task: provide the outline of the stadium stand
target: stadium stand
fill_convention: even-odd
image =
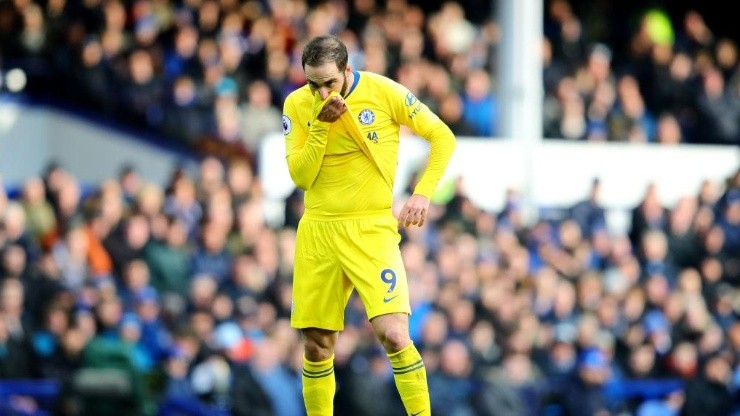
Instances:
[[[200,153],[197,173],[174,168],[166,185],[149,184],[130,166],[115,179],[84,184],[63,166],[53,164],[15,189],[0,188],[0,413],[15,415],[72,415],[109,414],[166,415],[302,415],[300,338],[288,325],[295,227],[302,210],[300,191],[287,198],[284,225],[270,226],[265,219],[257,153],[263,136],[280,131],[278,120],[285,95],[304,82],[297,53],[308,37],[331,30],[350,45],[352,66],[389,75],[403,83],[447,121],[457,134],[486,140],[498,137],[489,117],[496,108],[494,64],[501,36],[489,2],[467,1],[136,0],[0,0],[0,65],[5,80],[0,95],[74,112]],[[530,225],[523,221],[516,193],[496,213],[474,205],[461,186],[433,208],[430,224],[403,232],[402,248],[412,294],[412,336],[426,362],[434,415],[739,415],[740,404],[740,168],[722,184],[707,182],[670,207],[662,205],[653,186],[631,211],[629,231],[622,235],[609,233],[598,193]],[[663,145],[740,145],[740,63],[731,25],[711,11],[713,26],[700,7],[679,9],[675,1],[647,9],[633,1],[616,8],[605,2],[547,0],[543,44],[545,103],[543,135],[551,140],[647,142]],[[404,413],[386,361],[367,324],[360,301],[352,298],[336,354],[337,414],[384,415]],[[27,77],[22,97],[6,75],[20,67]]]

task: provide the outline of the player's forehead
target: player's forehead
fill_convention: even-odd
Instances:
[[[305,67],[305,74],[308,81],[313,82],[319,84],[323,82],[341,77],[341,72],[337,67],[336,63],[332,62],[328,62],[323,64],[315,66],[307,65]]]

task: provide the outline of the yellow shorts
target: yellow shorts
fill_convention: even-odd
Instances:
[[[408,283],[399,248],[400,238],[397,228],[397,221],[389,210],[375,213],[365,213],[335,219],[308,213],[304,214],[298,226],[294,264],[293,297],[291,324],[295,329],[312,327],[338,331],[344,330],[344,311],[354,287],[364,304],[369,319],[379,315],[398,312],[410,314]]]

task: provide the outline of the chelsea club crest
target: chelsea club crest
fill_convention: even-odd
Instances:
[[[369,125],[373,123],[375,119],[375,115],[372,111],[368,109],[363,109],[359,114],[358,118],[360,122],[364,125]]]

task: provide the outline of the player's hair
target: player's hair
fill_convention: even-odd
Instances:
[[[306,65],[311,66],[320,66],[333,61],[336,65],[340,72],[346,69],[348,61],[348,52],[346,47],[340,39],[332,35],[326,35],[313,38],[307,43],[302,54],[302,65],[305,70]]]

